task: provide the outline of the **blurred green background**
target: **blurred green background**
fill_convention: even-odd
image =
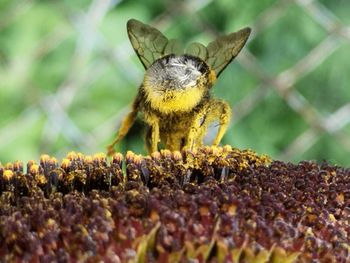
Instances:
[[[158,28],[169,38],[179,38],[185,42],[198,41],[206,44],[221,33],[229,33],[246,26],[252,27],[253,33],[247,45],[237,59],[225,69],[213,90],[215,96],[225,99],[232,105],[234,112],[232,124],[222,142],[243,149],[249,148],[277,159],[295,162],[305,159],[321,161],[326,160],[334,164],[350,166],[350,16],[350,0],[264,0],[254,1],[220,0],[167,1],[153,0],[124,0],[29,1],[1,0],[0,8],[0,161],[4,163],[16,160],[38,159],[42,152],[61,158],[69,151],[79,151],[88,154],[105,151],[105,146],[111,142],[122,118],[128,110],[143,76],[144,70],[129,43],[125,26],[128,19],[135,18]],[[144,154],[142,125],[140,121],[118,148],[122,153],[127,149]]]

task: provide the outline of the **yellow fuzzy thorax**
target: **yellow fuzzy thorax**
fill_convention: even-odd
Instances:
[[[199,81],[195,87],[187,87],[183,89],[177,90],[166,90],[161,93],[153,91],[156,90],[161,90],[165,88],[156,88],[151,85],[145,77],[144,84],[144,88],[146,95],[146,100],[150,103],[151,107],[165,114],[177,112],[187,112],[191,110],[199,104],[205,94],[208,90],[208,86],[211,87],[216,79],[215,71],[211,70],[208,77],[209,81],[207,83],[204,77]]]
[[[203,96],[205,89],[196,87],[197,88],[191,88],[186,90],[174,91],[166,91],[161,94],[155,94],[148,89],[146,96],[147,100],[151,105],[151,107],[161,112],[166,114],[174,112],[185,112],[189,111],[195,107],[199,103]],[[146,90],[147,92],[147,87]]]

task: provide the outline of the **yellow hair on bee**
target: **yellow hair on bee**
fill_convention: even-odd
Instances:
[[[210,69],[209,75],[209,79],[208,77],[210,85],[213,85],[215,82],[217,78],[216,75],[215,71],[212,69]]]
[[[182,90],[166,90],[162,93],[153,92],[154,87],[148,85],[147,80],[145,78],[144,87],[146,94],[146,100],[150,103],[151,107],[165,114],[177,112],[186,112],[194,108],[201,100],[203,96],[206,91],[205,87],[198,86],[193,88],[189,88]]]

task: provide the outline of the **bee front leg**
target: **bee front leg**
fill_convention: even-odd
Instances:
[[[149,153],[150,154],[156,151],[158,151],[158,144],[160,140],[159,129],[159,118],[154,115],[145,115],[145,120],[149,127],[147,132],[146,135],[146,146]]]
[[[213,143],[214,146],[220,145],[219,144],[225,133],[228,127],[232,114],[231,108],[227,102],[219,100],[216,100],[213,104],[213,109],[218,112],[215,115],[219,116],[219,124],[220,126]]]
[[[228,103],[222,100],[210,99],[196,115],[194,119],[190,128],[185,148],[192,149],[203,144],[203,139],[207,131],[210,124],[219,121],[219,128],[217,133],[213,141],[212,145],[218,146],[227,129],[231,118],[231,109]]]
[[[206,111],[206,107],[205,107],[200,111],[198,112],[193,120],[190,129],[189,127],[189,131],[184,149],[189,149],[191,150],[198,146],[202,145],[202,140],[204,135],[203,130],[205,127]]]

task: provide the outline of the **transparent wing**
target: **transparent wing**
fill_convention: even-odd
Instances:
[[[250,28],[244,28],[239,31],[232,33],[228,35],[221,36],[214,41],[209,43],[207,47],[208,55],[206,61],[209,66],[215,71],[217,77],[225,68],[238,54],[245,44],[250,34],[251,30]]]
[[[208,57],[208,53],[207,49],[203,44],[196,42],[192,43],[186,48],[186,54],[192,55],[193,56],[198,57],[205,61],[206,61]]]
[[[172,54],[179,55],[183,53],[183,47],[180,42],[176,39],[173,39],[169,40],[165,48],[163,56],[164,55]]]
[[[140,60],[146,69],[156,60],[166,55],[171,54],[177,54],[181,53],[181,48],[179,42],[176,40],[168,40],[159,30],[134,19],[130,19],[127,23],[127,30],[130,41],[134,49]]]

